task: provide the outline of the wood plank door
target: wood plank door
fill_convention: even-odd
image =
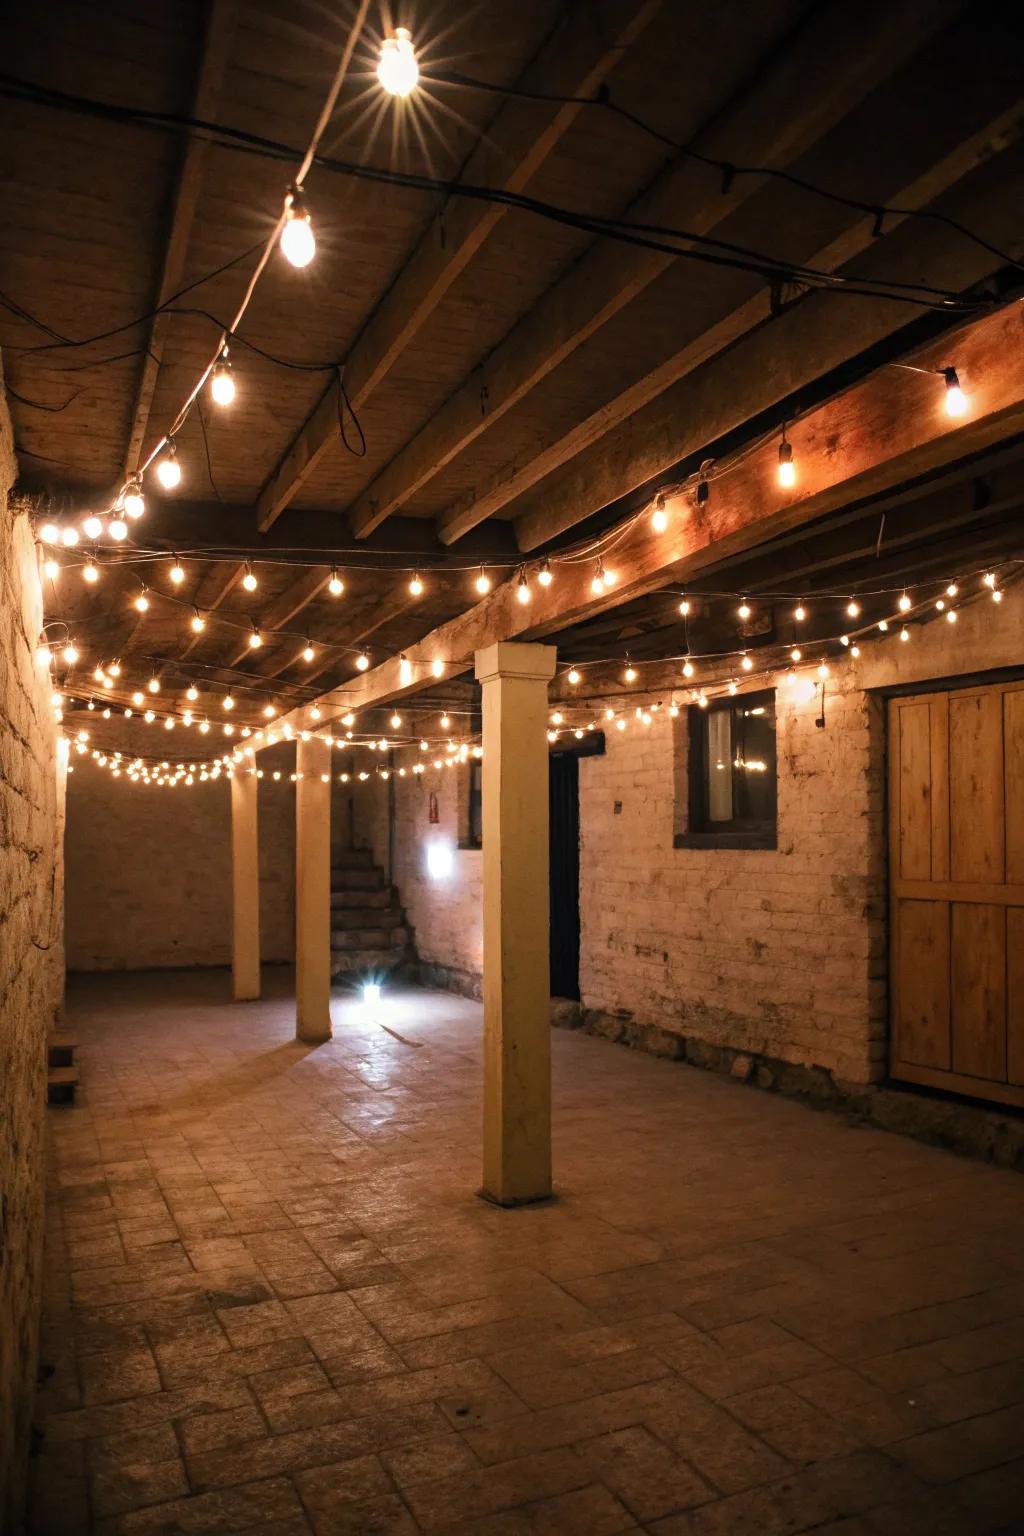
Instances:
[[[889,802],[891,1075],[896,1078],[1024,1107],[1024,681],[896,698],[889,703]]]

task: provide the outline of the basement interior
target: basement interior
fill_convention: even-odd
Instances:
[[[1024,1514],[1024,24],[1003,4],[932,1],[498,0],[55,0],[8,8],[0,25],[0,128],[7,196],[0,236],[0,1530],[16,1536],[921,1536],[1020,1536]]]

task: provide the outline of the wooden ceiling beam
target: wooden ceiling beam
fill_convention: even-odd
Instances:
[[[364,326],[345,363],[345,388],[355,410],[361,408],[508,211],[505,206],[450,196]],[[556,96],[593,97],[660,8],[662,0],[610,0],[599,26],[558,26],[517,84],[520,89]],[[585,106],[510,99],[503,103],[467,158],[459,179],[476,184],[495,185],[515,194],[524,190]],[[337,436],[336,385],[332,381],[267,483],[258,499],[257,526],[264,533],[296,495]]]
[[[673,581],[683,581],[727,555],[734,555],[821,517],[854,500],[882,493],[905,481],[1000,443],[1024,431],[1024,305],[1015,301],[914,353],[907,361],[929,374],[945,367],[951,342],[971,391],[968,416],[949,418],[933,379],[900,369],[884,368],[812,410],[792,427],[791,437],[798,478],[794,493],[777,486],[777,444],[764,443],[720,474],[708,503],[699,506],[688,494],[668,500],[668,529],[656,534],[648,517],[635,520],[615,546],[616,585],[598,596],[591,589],[592,568],[586,563],[560,564],[550,587],[535,589],[529,606],[518,603],[514,581],[507,581],[471,609],[405,649],[413,674],[406,676],[397,656],[320,699],[325,718],[413,694],[432,683],[431,662],[443,660],[448,677],[470,670],[476,650],[500,640],[541,638]],[[308,718],[301,710],[285,718],[293,729],[304,729]]]
[[[269,631],[282,630],[321,593],[330,578],[329,571],[315,566],[298,576],[260,615],[260,627]],[[229,666],[236,667],[244,660],[253,656],[253,651],[247,640],[233,652]]]
[[[548,291],[353,503],[349,513],[354,534],[361,537],[430,481],[672,265],[675,255],[600,240]],[[784,167],[791,164],[848,113],[947,17],[913,0],[905,0],[887,13],[878,47],[867,51],[856,43],[863,30],[863,9],[852,0],[816,9],[763,76],[715,115],[688,146],[713,160]],[[700,235],[709,233],[763,187],[763,179],[741,175],[726,186],[717,171],[684,156],[673,159],[622,215],[641,224],[679,226]],[[461,499],[440,521],[439,534],[446,544],[458,539],[500,506],[505,471],[487,491]],[[812,93],[803,86],[809,78],[817,83]]]
[[[659,365],[524,464],[500,469],[472,500],[452,508],[438,531],[444,542],[520,496],[615,429],[685,376],[771,320],[771,290],[766,287],[726,314]],[[891,233],[913,209],[925,208],[964,177],[1019,137],[1024,123],[1024,102],[1017,103],[910,184],[894,193],[893,203],[907,212],[886,220],[886,232]],[[807,256],[807,265],[829,272],[838,272],[875,242],[875,216],[863,216],[854,221],[843,234]],[[551,536],[557,520],[564,525],[555,531],[562,532],[572,523],[547,515],[547,507],[522,513],[515,523],[521,549],[530,550]]]
[[[187,139],[181,164],[154,308],[134,402],[124,466],[125,477],[138,469],[171,317],[161,309],[183,285],[188,249],[210,149],[209,139],[195,133]],[[210,0],[192,104],[192,117],[202,121],[214,121],[241,9],[239,0]]]

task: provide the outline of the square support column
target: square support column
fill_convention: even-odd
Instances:
[[[549,1198],[551,1191],[551,1123],[547,685],[555,671],[556,648],[536,644],[503,642],[475,653],[476,676],[482,686],[483,754],[482,776],[483,850],[484,1142],[483,1195],[500,1205],[516,1205]]]
[[[232,925],[232,989],[235,1002],[259,999],[261,982],[260,969],[259,853],[258,848],[258,782],[254,772],[243,771],[234,774],[231,780]]]
[[[331,846],[330,813],[332,761],[330,743],[317,738],[297,741],[296,826],[296,1037],[306,1043],[321,1043],[331,1038],[330,995],[331,969],[330,929],[330,868]]]

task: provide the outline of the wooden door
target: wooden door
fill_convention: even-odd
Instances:
[[[893,699],[889,704],[890,1016],[892,1077],[1024,1107],[1024,681]]]

